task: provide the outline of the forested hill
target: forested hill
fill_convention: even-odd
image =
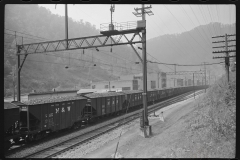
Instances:
[[[118,79],[119,75],[141,73],[142,69],[141,64],[137,65],[134,62],[140,62],[130,46],[114,46],[111,53],[109,47],[99,48],[99,52],[94,49],[76,50],[28,55],[21,72],[21,89],[22,93],[28,93],[32,90],[43,91],[47,91],[53,88],[60,90],[79,88],[84,88],[88,87],[91,81],[98,81]],[[31,43],[44,41],[65,39],[65,18],[54,14],[45,8],[33,4],[31,5],[6,5],[5,9],[4,52],[4,95],[11,95],[13,83],[12,72],[12,68],[16,63],[16,43],[21,44]],[[190,31],[175,35],[163,35],[147,41],[147,52],[162,62],[167,63],[189,64],[200,63],[204,61],[209,62],[217,62],[220,60],[213,60],[211,34],[209,28],[212,24],[200,26]],[[87,36],[100,35],[100,32],[95,26],[88,22],[84,22],[80,19],[75,21],[69,17],[68,24],[68,39]],[[148,63],[148,71],[156,71],[160,69],[163,71],[172,71],[165,66]],[[221,25],[223,29],[221,33],[229,33],[227,31],[232,29],[232,26]],[[216,71],[223,70],[223,66],[216,66]],[[177,70],[185,70],[187,69],[178,67]],[[153,60],[148,54],[148,60]],[[190,69],[195,71],[195,68]],[[14,30],[16,32],[16,39]],[[198,33],[200,31],[202,35]]]
[[[22,93],[27,93],[32,90],[43,91],[51,90],[53,88],[60,90],[89,87],[90,81],[99,81],[116,79],[122,74],[141,73],[141,65],[136,65],[135,62],[139,61],[132,49],[128,46],[112,46],[112,53],[108,47],[99,48],[99,53],[94,49],[90,49],[80,50],[66,51],[42,54],[38,54],[28,55],[21,72],[21,87]],[[5,11],[4,50],[4,92],[9,96],[12,92],[12,79],[11,74],[12,68],[16,63],[15,48],[17,43],[24,44],[44,41],[65,39],[65,18],[51,13],[50,11],[43,7],[40,6],[31,4],[33,5],[6,5]],[[84,22],[80,19],[79,21],[75,21],[69,17],[68,24],[69,33],[68,34],[69,39],[72,38],[97,35],[101,35],[98,29],[89,22]],[[15,31],[16,32],[17,37],[15,41]],[[155,67],[156,69],[156,65],[150,65]],[[68,65],[68,69],[64,68]]]
[[[214,54],[211,52],[219,50],[224,50],[224,48],[213,49],[212,47],[226,45],[222,43],[215,44],[211,42],[218,41],[224,41],[224,38],[213,39],[212,36],[218,36],[233,33],[235,33],[235,25],[225,25],[217,23],[209,23],[211,24],[203,25],[199,26],[189,31],[178,34],[169,34],[156,37],[147,41],[147,49],[148,53],[155,57],[160,61],[165,63],[176,64],[199,64],[203,62],[217,63],[225,60],[221,59],[213,59],[214,56],[222,56],[225,54]],[[223,65],[213,65],[207,67],[214,71],[215,75],[221,74],[223,70]],[[182,67],[178,66],[176,70],[199,70],[199,67]],[[173,72],[169,68],[173,69],[173,66],[167,66],[161,65],[162,70],[167,70]],[[228,45],[235,44],[235,42],[232,42]]]

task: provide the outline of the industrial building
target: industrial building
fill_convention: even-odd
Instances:
[[[141,72],[140,74],[122,75],[119,80],[110,81],[94,82],[91,83],[91,89],[105,89],[109,91],[115,91],[134,90],[143,90],[143,77]],[[153,89],[159,89],[166,88],[166,73],[161,72],[163,73],[159,74],[161,73],[148,73],[147,76],[147,88],[148,90]]]
[[[116,91],[133,90],[138,90],[138,80],[115,80],[113,81],[109,81],[93,82],[91,84],[91,89],[106,89],[106,91]]]

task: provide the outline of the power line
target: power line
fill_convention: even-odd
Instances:
[[[172,44],[175,44],[174,45],[176,48],[174,49],[177,49],[177,46],[175,43],[173,43],[173,41],[170,39],[168,39],[168,41],[165,41],[169,44],[170,48],[172,45],[171,46],[169,42],[171,40]],[[180,46],[179,48],[184,55],[186,53],[182,51],[184,50],[181,50]],[[159,18],[162,22],[162,20],[160,18],[160,17],[157,13],[156,11],[156,14]],[[162,28],[158,26],[155,22],[156,21],[152,21],[160,28]],[[161,23],[164,24],[166,27],[165,23]],[[166,28],[168,28],[167,26]],[[176,51],[176,53],[177,53],[177,52]]]
[[[194,25],[195,25],[188,14],[186,13],[185,9],[181,6],[180,6],[188,17],[192,23]],[[199,34],[200,35],[203,37],[204,40],[206,38],[203,36],[202,35],[197,27],[196,27]],[[207,43],[207,44],[211,45],[208,43]],[[206,42],[207,42],[207,41],[206,40]]]
[[[164,6],[172,15],[179,23],[185,30],[186,32],[187,30],[185,28],[178,20],[166,6]],[[196,41],[198,45],[199,43],[194,39],[196,38],[192,37],[192,36],[189,32],[189,34],[195,41],[195,43]],[[200,58],[197,53],[196,55]],[[207,52],[204,48],[202,49],[205,50]],[[200,45],[199,44],[199,46],[200,46]],[[191,45],[191,47],[192,47],[192,46]],[[201,45],[201,47],[202,47],[202,46]],[[194,51],[194,48],[193,49]]]
[[[201,25],[201,24],[198,19],[198,18],[195,13],[190,4],[189,6],[191,9],[198,22],[199,26]],[[202,27],[201,27],[206,37],[208,38],[210,36],[206,36],[208,35]]]
[[[207,22],[205,18],[205,14],[202,13],[202,9],[199,5],[198,7],[201,13],[205,23],[206,23],[207,28],[209,33],[212,35],[213,35],[211,29],[209,29],[209,25],[208,27]],[[204,11],[204,10],[203,9],[203,11]]]
[[[151,62],[150,60],[150,63],[154,63],[161,64],[170,65],[183,66],[203,66],[204,64],[188,65],[178,64],[161,63],[157,62]],[[208,63],[204,65],[211,65],[223,63],[224,62],[219,62],[221,63]]]
[[[13,32],[17,32],[21,34],[28,35],[30,36],[39,38],[47,40],[46,38],[40,37],[33,35],[23,32],[11,30],[12,29],[6,29],[5,27],[5,30],[8,30]]]

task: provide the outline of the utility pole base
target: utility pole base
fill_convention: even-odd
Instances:
[[[140,135],[145,138],[150,137],[152,134],[152,130],[150,125],[148,126],[143,127],[145,128],[140,128]]]

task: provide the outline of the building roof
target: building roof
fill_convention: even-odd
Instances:
[[[51,94],[53,94],[56,93],[54,94],[61,93],[75,93],[76,91],[76,94],[78,90],[67,90],[65,91],[53,91],[43,92],[29,93],[28,96],[37,95]]]
[[[129,80],[120,80],[122,79],[118,80],[106,81],[92,82],[92,84],[103,83],[107,83],[108,84],[110,82],[118,82],[127,81],[131,81],[131,83],[133,79]]]
[[[89,93],[93,93],[98,91],[100,89],[79,89],[81,90],[77,91],[77,94],[81,94],[86,93],[84,94]]]

